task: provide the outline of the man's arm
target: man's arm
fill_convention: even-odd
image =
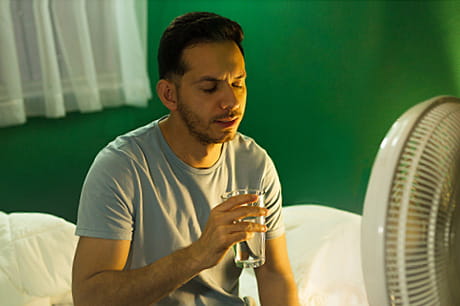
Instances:
[[[74,305],[147,305],[158,300],[192,278],[202,270],[200,263],[196,260],[190,247],[178,251],[157,261],[153,264],[134,270],[123,271],[128,255],[131,241],[123,240],[116,240],[81,237],[78,244],[74,261],[72,282]]]
[[[285,235],[277,238],[266,241],[266,260],[265,264],[255,270],[258,286],[259,295],[262,306],[271,305],[299,306],[299,302],[296,285],[294,279],[290,265],[287,251]]]
[[[266,215],[267,209],[250,206],[240,206],[244,204],[254,202],[258,196],[250,195],[241,195],[229,199],[212,209],[206,226],[199,240],[193,243],[188,247],[181,249],[142,268],[133,270],[123,270],[128,257],[131,242],[126,240],[116,240],[81,237],[77,247],[73,266],[72,291],[75,305],[147,305],[157,302],[205,269],[209,268],[220,262],[228,250],[234,243],[248,239],[255,232],[266,231],[266,227],[259,224],[248,222],[232,222],[246,217]]]

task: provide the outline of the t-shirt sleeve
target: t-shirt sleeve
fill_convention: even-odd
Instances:
[[[265,205],[269,212],[266,218],[266,224],[268,229],[266,233],[266,238],[267,240],[276,238],[285,233],[285,229],[282,211],[282,201],[281,186],[277,172],[273,162],[267,155],[267,162],[264,176],[262,180],[262,185],[265,192]]]
[[[97,156],[91,166],[83,185],[80,199],[76,231],[76,235],[108,239],[127,240],[131,240],[133,229],[133,209],[132,200],[135,193],[135,188],[133,178],[133,169],[130,165],[129,159],[120,152],[105,147]]]

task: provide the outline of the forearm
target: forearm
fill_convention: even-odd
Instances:
[[[248,239],[252,232],[266,232],[266,227],[260,224],[248,222],[232,222],[248,217],[265,216],[268,211],[264,208],[242,205],[256,201],[257,195],[240,195],[231,198],[218,205],[211,210],[206,226],[199,239],[186,248],[177,251],[145,267],[133,270],[123,271],[125,265],[129,256],[130,240],[115,240],[86,237],[81,237],[78,243],[74,259],[72,278],[72,291],[75,305],[148,305],[157,302],[184,284],[204,270],[213,267],[219,263],[234,243]]]
[[[297,289],[295,282],[292,277],[285,277],[281,275],[277,274],[271,275],[265,275],[264,281],[258,283],[258,288],[260,301],[263,306],[275,305],[298,306],[299,304]]]
[[[203,269],[199,262],[194,257],[191,247],[187,247],[158,260],[147,266],[139,269],[123,271],[103,271],[92,276],[86,280],[81,282],[73,291],[75,305],[149,305],[158,301],[194,277]]]
[[[272,305],[298,306],[299,303],[296,285],[289,261],[286,244],[286,239],[285,234],[281,236],[267,241],[266,246],[266,260],[265,264],[255,270],[258,286],[260,301],[263,306]]]

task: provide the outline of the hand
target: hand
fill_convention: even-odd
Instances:
[[[254,234],[254,232],[265,232],[267,229],[265,225],[251,222],[237,222],[246,217],[266,216],[268,211],[266,208],[244,205],[257,201],[257,195],[245,194],[247,195],[239,195],[228,199],[211,210],[210,215],[204,230],[201,236],[196,242],[191,245],[193,257],[198,259],[205,269],[212,267],[219,263],[230,248],[236,243],[250,239]]]

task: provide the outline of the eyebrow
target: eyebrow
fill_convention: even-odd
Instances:
[[[203,82],[219,82],[224,80],[211,76],[203,76],[195,82],[194,82],[195,84]],[[242,79],[246,77],[246,73],[244,73],[234,78],[237,79]]]

